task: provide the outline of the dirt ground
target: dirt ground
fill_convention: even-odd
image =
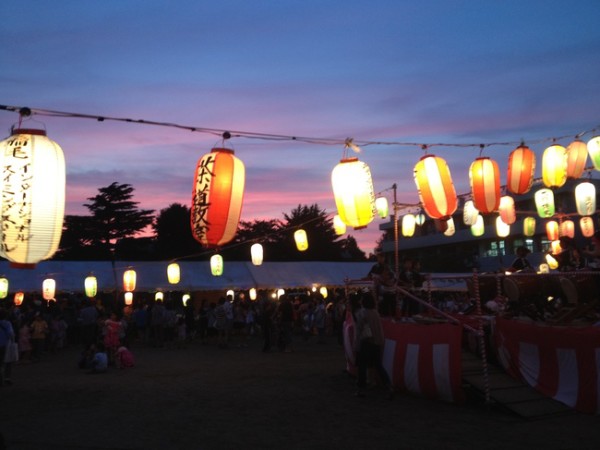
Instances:
[[[0,428],[8,449],[323,449],[339,448],[367,449],[468,449],[475,448],[498,449],[600,449],[600,417],[573,413],[529,422],[497,407],[487,407],[474,397],[461,405],[449,404],[400,393],[391,401],[383,391],[376,388],[369,390],[365,398],[354,398],[354,381],[346,372],[343,351],[331,337],[324,346],[296,338],[294,353],[262,353],[260,339],[254,337],[247,347],[238,348],[235,343],[227,350],[194,342],[184,349],[133,346],[137,367],[125,370],[111,369],[107,374],[91,375],[77,369],[78,348],[70,348],[53,355],[45,355],[41,362],[13,367],[14,386],[0,387]]]

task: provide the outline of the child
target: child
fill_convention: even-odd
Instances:
[[[20,361],[23,363],[27,363],[31,362],[30,357],[32,348],[30,340],[31,338],[30,328],[24,320],[19,330],[18,337],[18,346],[20,353]]]
[[[134,357],[131,351],[124,346],[120,346],[117,351],[116,356],[116,364],[119,369],[129,368],[134,366]]]
[[[96,351],[91,362],[91,373],[103,373],[107,371],[108,367],[108,357],[105,351],[104,346],[101,342],[97,346]]]

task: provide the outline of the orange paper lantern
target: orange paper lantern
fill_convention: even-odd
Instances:
[[[123,290],[127,292],[132,292],[135,290],[136,284],[136,274],[135,270],[131,269],[128,269],[124,272],[123,277]]]
[[[481,214],[485,214],[493,212],[498,210],[500,202],[500,177],[498,164],[494,161],[487,157],[478,157],[471,165],[469,173],[471,189],[474,204]]]
[[[552,221],[548,221],[546,224],[546,229],[548,240],[553,241],[554,241],[558,240],[559,236],[559,223],[553,220]]]
[[[530,189],[533,182],[536,164],[535,153],[528,147],[524,145],[521,145],[510,153],[508,162],[507,189],[514,194],[520,195],[527,193]]]
[[[582,141],[576,138],[567,148],[567,177],[571,179],[576,179],[581,177],[586,165],[588,154],[587,145]]]
[[[414,172],[414,177],[421,203],[426,213],[433,219],[447,219],[457,210],[458,202],[454,186],[448,166],[445,160],[439,157],[432,155],[426,155],[415,165]]]

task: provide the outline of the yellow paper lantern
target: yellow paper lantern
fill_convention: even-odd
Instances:
[[[448,219],[456,210],[458,205],[458,201],[448,165],[444,159],[433,155],[426,155],[415,165],[414,172],[414,177],[421,204],[428,216],[434,219]]]
[[[498,210],[500,202],[500,176],[498,164],[494,161],[487,157],[479,157],[471,164],[469,173],[471,192],[475,206],[481,214],[487,214]]]
[[[22,303],[24,299],[24,293],[22,292],[16,292],[14,296],[14,302],[15,306],[20,306]]]
[[[132,305],[133,301],[133,292],[125,292],[124,295],[124,301],[125,305],[129,306]]]
[[[0,165],[5,173],[0,181],[2,213],[0,220],[0,255],[17,266],[32,266],[42,260],[50,258],[59,247],[62,230],[65,202],[65,164],[63,152],[59,145],[47,138],[45,130],[15,129],[10,137],[0,143]]]
[[[43,280],[42,287],[42,295],[44,300],[53,300],[55,297],[56,283],[54,279],[50,278]]]
[[[549,265],[545,263],[543,263],[539,265],[539,273],[541,274],[545,274],[549,273]]]
[[[346,233],[347,226],[346,225],[338,214],[336,214],[333,219],[333,225],[336,235],[342,235]]]
[[[555,240],[550,243],[551,254],[553,255],[557,255],[561,253],[564,250],[561,245],[560,240]]]
[[[516,219],[516,215],[514,199],[509,196],[503,196],[500,200],[499,211],[502,221],[509,225],[515,223]]]
[[[523,222],[523,234],[528,237],[530,237],[534,236],[536,229],[536,219],[533,217],[526,217]]]
[[[575,189],[575,196],[577,211],[579,215],[584,216],[588,216],[594,214],[596,211],[596,189],[593,183],[587,182],[582,182],[577,185]]]
[[[255,301],[257,298],[257,290],[254,288],[250,288],[249,293],[249,297],[251,301]]]
[[[584,237],[589,238],[593,236],[595,232],[594,222],[592,218],[585,216],[587,217],[582,217],[580,220],[580,227],[582,234]]]
[[[559,236],[559,225],[557,221],[551,220],[546,223],[546,231],[548,240],[553,241],[558,240]]]
[[[413,214],[407,214],[402,217],[402,223],[401,227],[402,235],[405,237],[412,237],[414,234],[416,226],[416,222],[415,217]]]
[[[567,148],[567,177],[571,179],[577,179],[581,177],[586,165],[588,153],[586,144],[582,141],[576,138]]]
[[[300,229],[294,232],[294,239],[298,250],[301,251],[306,251],[308,248],[308,240],[306,231],[302,229]]]
[[[587,144],[588,154],[594,166],[595,170],[600,171],[600,136],[596,136],[589,140]]]
[[[167,270],[167,274],[168,282],[171,284],[178,284],[180,281],[180,267],[178,263],[174,262],[168,265]]]
[[[94,276],[90,274],[89,276],[85,278],[84,283],[84,287],[85,293],[87,297],[92,298],[96,296],[97,294],[97,278]]]
[[[260,243],[256,243],[251,246],[251,260],[253,264],[254,265],[259,266],[262,264],[263,260],[263,247]]]
[[[528,147],[523,144],[511,152],[508,163],[507,188],[511,193],[519,195],[527,193],[530,189],[533,182],[536,164],[535,153]]]
[[[182,302],[184,307],[187,307],[188,303],[191,298],[190,294],[186,293],[182,295]]]
[[[0,299],[5,299],[8,295],[9,286],[9,282],[7,278],[3,277],[0,277]]]
[[[123,277],[123,290],[126,292],[132,292],[135,290],[136,284],[136,271],[130,268],[124,272]]]
[[[561,187],[565,184],[567,177],[567,151],[563,146],[557,145],[552,145],[544,151],[542,159],[542,175],[543,183],[547,188],[556,187]]]
[[[483,216],[479,215],[478,215],[476,220],[474,224],[470,227],[472,235],[475,237],[483,236],[485,229]]]
[[[479,211],[475,207],[474,203],[471,199],[465,202],[463,209],[463,222],[465,225],[472,226],[476,222],[479,215]]]
[[[545,259],[550,269],[554,270],[558,269],[559,265],[557,260],[551,255],[550,254],[546,254]]]
[[[380,218],[384,219],[388,216],[389,212],[389,210],[388,201],[386,197],[380,197],[376,198],[375,203],[376,210]]]
[[[564,220],[560,225],[560,237],[565,236],[570,238],[574,238],[575,234],[575,229],[574,222],[571,220]]]
[[[335,201],[338,213],[343,222],[348,226],[358,229],[364,228],[374,219],[375,200],[371,173],[368,165],[354,157],[342,159],[339,164],[334,167],[331,178]]]
[[[510,225],[507,224],[503,222],[500,216],[499,215],[496,219],[496,230],[498,237],[505,237],[509,236],[510,232]]]
[[[224,268],[224,264],[222,256],[218,254],[214,254],[210,259],[210,262],[211,272],[213,276],[220,276],[223,274]]]
[[[323,286],[322,285],[319,289],[319,292],[325,300],[328,296],[328,292],[327,287]]]
[[[447,223],[447,227],[445,231],[443,233],[444,235],[449,237],[454,235],[456,230],[453,218],[451,217],[445,222]]]
[[[552,217],[555,213],[555,209],[554,196],[553,192],[549,189],[544,188],[537,191],[534,196],[535,200],[536,207],[538,214],[541,218],[548,218]]]

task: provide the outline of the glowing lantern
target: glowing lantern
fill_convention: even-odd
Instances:
[[[94,275],[90,275],[84,279],[84,287],[85,293],[87,297],[92,298],[96,296],[97,294],[97,279]]]
[[[513,224],[516,220],[516,215],[514,199],[509,196],[503,196],[500,200],[499,211],[502,221],[509,225]]]
[[[249,291],[249,297],[251,301],[255,301],[257,298],[257,292],[255,288],[251,288]]]
[[[190,294],[187,293],[182,295],[182,302],[184,307],[185,307],[189,304],[188,303],[191,298]]]
[[[548,221],[546,224],[546,231],[548,239],[548,240],[553,241],[558,240],[559,236],[559,223],[553,220],[552,221]]]
[[[510,233],[510,225],[507,224],[503,222],[500,216],[499,215],[496,219],[496,230],[498,237],[507,237]]]
[[[557,260],[551,255],[550,254],[546,254],[545,258],[548,265],[550,269],[554,270],[558,268],[559,265]]]
[[[580,220],[580,228],[583,235],[583,236],[588,238],[593,236],[595,231],[594,223],[592,218],[590,217],[582,217]]]
[[[160,291],[157,291],[154,297],[155,301],[160,302],[162,302],[164,299],[164,293]]]
[[[224,264],[222,256],[218,254],[214,254],[210,259],[210,262],[211,272],[213,276],[220,276],[223,274],[224,268]]]
[[[567,148],[567,177],[571,179],[576,179],[581,177],[585,168],[588,154],[586,144],[582,141],[576,138]]]
[[[42,295],[45,301],[46,300],[51,300],[55,298],[56,283],[54,279],[48,278],[43,281],[42,286]]]
[[[563,249],[559,240],[554,240],[556,241],[552,241],[550,247],[552,256],[553,255],[557,255],[561,253]]]
[[[487,157],[478,157],[471,165],[469,172],[471,191],[475,207],[483,214],[491,213],[498,210],[500,201],[500,177],[498,164],[494,161]]]
[[[178,284],[180,281],[180,267],[178,263],[174,262],[170,263],[167,267],[167,274],[168,282],[171,284]]]
[[[458,201],[448,165],[444,159],[433,155],[426,155],[415,165],[414,172],[414,177],[420,200],[424,210],[432,219],[447,219],[457,210]]]
[[[439,219],[435,219],[434,222],[436,229],[439,232],[444,233],[447,231],[448,227],[448,220]]]
[[[463,209],[463,222],[465,225],[472,226],[476,222],[479,215],[479,211],[475,207],[474,203],[471,199],[465,202]]]
[[[123,290],[127,292],[132,292],[135,290],[136,284],[136,274],[135,270],[131,269],[128,269],[124,272],[123,277]]]
[[[471,228],[471,232],[474,237],[478,237],[483,235],[485,230],[483,216],[479,215],[478,216],[475,222],[470,228]]]
[[[230,289],[226,291],[226,297],[232,301],[234,300],[235,295],[234,291]]]
[[[345,223],[342,220],[340,216],[336,214],[333,219],[333,225],[336,235],[342,235],[346,233],[346,229],[347,227]]]
[[[589,140],[587,144],[588,153],[591,160],[594,166],[595,170],[600,170],[600,136],[596,136]]]
[[[203,245],[209,247],[216,247],[230,242],[234,237],[237,230],[242,207],[245,181],[245,171],[244,164],[234,154],[233,150],[222,148],[213,148],[211,152],[201,157],[197,164],[194,179],[191,213],[191,225],[193,237]]]
[[[125,305],[129,306],[132,305],[133,301],[133,292],[125,292],[124,295],[124,301]]]
[[[508,162],[507,185],[507,189],[514,194],[518,195],[527,193],[530,189],[534,178],[536,163],[535,153],[531,149],[524,145],[521,145],[510,153]]]
[[[389,210],[388,201],[386,197],[380,197],[376,198],[375,203],[376,210],[380,218],[384,219],[388,216],[389,212]]]
[[[549,189],[539,189],[535,194],[535,201],[536,207],[538,214],[541,218],[547,218],[552,217],[555,213],[555,209],[554,196],[553,192]]]
[[[301,251],[306,251],[308,248],[308,241],[306,231],[302,229],[298,229],[294,234],[294,239],[298,250]]]
[[[328,291],[326,287],[324,286],[322,286],[319,288],[319,292],[325,300],[328,296]]]
[[[526,217],[523,222],[523,234],[528,237],[530,237],[534,236],[536,229],[536,219],[533,217]]]
[[[14,302],[15,306],[20,306],[22,303],[24,299],[24,293],[22,292],[16,292],[14,296]]]
[[[584,216],[588,216],[594,214],[596,210],[596,188],[592,183],[588,182],[582,182],[577,185],[575,189],[575,197],[577,210],[578,214]]]
[[[539,273],[541,274],[545,274],[549,273],[549,265],[545,263],[541,263],[539,267]]]
[[[443,233],[444,235],[449,237],[454,235],[456,230],[453,218],[451,217],[446,221],[447,223],[447,228]]]
[[[251,246],[251,258],[253,265],[259,266],[262,264],[263,260],[263,247],[260,243],[256,243]]]
[[[567,155],[566,150],[563,146],[557,145],[552,145],[544,151],[542,159],[542,176],[543,182],[546,187],[560,187],[565,184],[567,177]]]
[[[0,143],[0,166],[4,172],[0,185],[2,196],[0,201],[2,211],[0,233],[0,255],[18,267],[34,265],[40,261],[51,257],[58,248],[62,230],[65,202],[65,163],[62,149],[54,142],[47,138],[45,130],[16,129],[10,137]]]
[[[4,299],[8,296],[9,283],[8,279],[4,277],[0,277],[0,299]]]
[[[339,164],[334,167],[331,178],[336,207],[341,219],[347,226],[351,226],[355,229],[365,228],[374,218],[374,194],[371,173],[368,165],[354,157],[350,158],[342,159]]]
[[[415,216],[415,221],[418,226],[421,226],[425,223],[426,217],[423,213],[420,213]]]
[[[280,288],[279,290],[278,288],[276,295],[277,293],[277,298],[278,300],[281,296],[285,295],[285,290]]]
[[[572,238],[574,238],[575,233],[575,229],[574,222],[571,220],[564,220],[560,225],[560,236],[564,236]]]
[[[416,226],[416,222],[415,217],[413,214],[407,214],[403,216],[402,221],[402,235],[406,237],[412,237],[414,234]]]

